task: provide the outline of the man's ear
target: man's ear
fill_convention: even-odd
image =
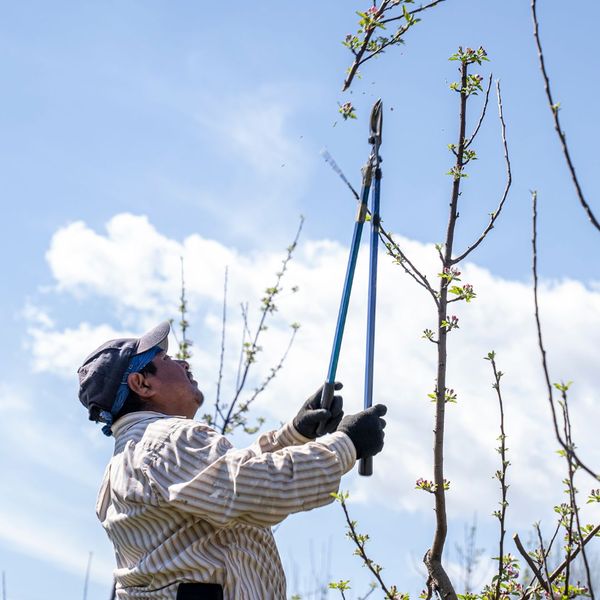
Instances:
[[[154,391],[152,386],[149,380],[145,376],[138,372],[129,374],[127,381],[129,388],[134,392],[141,398],[149,398],[154,395]]]

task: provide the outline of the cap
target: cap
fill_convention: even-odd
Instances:
[[[88,356],[78,370],[79,384],[79,400],[88,410],[90,420],[98,421],[101,411],[111,411],[120,384],[132,357],[147,351],[157,346],[163,351],[168,351],[168,335],[170,331],[170,323],[166,320],[139,338],[124,338],[107,341]]]

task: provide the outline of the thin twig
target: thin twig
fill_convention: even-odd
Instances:
[[[411,16],[418,13],[428,9],[446,0],[435,0],[427,4],[419,7],[409,12]],[[394,17],[382,21],[383,24],[394,21],[404,18],[403,14],[402,16]]]
[[[567,464],[568,477],[567,478],[567,489],[569,496],[569,505],[570,509],[567,529],[566,550],[566,559],[570,557],[573,538],[573,531],[575,515],[577,508],[574,483],[574,474],[576,467],[572,458],[572,454],[570,451],[564,453]],[[563,420],[563,431],[568,448],[572,448],[572,444],[566,392],[563,389],[562,393],[563,401],[558,403],[562,406]],[[569,588],[570,574],[570,562],[566,569],[564,589],[566,594]],[[581,540],[581,531],[579,530],[579,537]]]
[[[265,328],[265,322],[267,317],[274,309],[273,297],[280,291],[280,283],[282,278],[287,270],[287,266],[297,245],[302,229],[305,218],[301,216],[299,225],[292,243],[288,248],[286,256],[282,262],[281,268],[276,277],[275,285],[268,289],[264,298],[262,307],[260,320],[252,341],[243,345],[249,344],[243,371],[233,398],[229,406],[228,412],[221,427],[223,433],[228,430],[229,424],[235,408],[246,382],[250,368],[254,361],[254,354],[259,350],[258,341],[261,334]]]
[[[534,28],[534,36],[537,48],[540,68],[544,80],[544,84],[547,100],[553,117],[555,130],[559,138],[564,156],[579,200],[591,223],[600,231],[600,223],[596,218],[586,200],[576,174],[574,165],[571,159],[566,140],[565,134],[560,124],[559,116],[560,104],[554,102],[550,87],[550,81],[545,67],[545,63],[539,33],[539,25],[536,12],[536,0],[532,0],[531,5],[531,9]]]
[[[572,450],[564,454],[568,464],[568,488],[571,507],[567,544],[567,553],[566,558],[569,558],[571,552],[573,533],[573,519],[577,528],[578,540],[582,540],[582,530],[578,506],[576,498],[576,490],[574,482],[574,477],[577,467],[573,460]],[[565,440],[570,449],[574,448],[572,436],[572,429],[569,410],[567,393],[566,392],[568,386],[563,385],[561,389],[563,416]],[[595,600],[588,558],[584,546],[581,550],[588,583],[589,593],[591,600]],[[567,566],[564,589],[566,594],[568,593],[569,585],[570,568]]]
[[[543,576],[535,562],[531,557],[524,547],[517,533],[513,537],[513,539],[518,551],[525,560],[532,571],[535,577],[539,583],[546,592],[549,592],[549,586],[544,580]]]
[[[90,572],[93,554],[93,552],[89,552],[88,560],[86,570],[84,582],[83,593],[83,600],[87,600],[88,589]]]
[[[493,75],[491,72],[488,79],[488,84],[486,90],[484,104],[477,124],[472,134],[465,143],[465,149],[467,149],[475,139],[478,133],[485,118],[488,104],[489,100],[489,94],[491,87]]]
[[[559,518],[552,537],[548,545],[546,552],[547,552],[546,557],[550,555],[548,554],[550,553],[561,527],[561,519]],[[528,590],[536,583],[537,578],[535,575],[528,584],[525,589]],[[529,597],[530,593],[526,593],[521,600]]]
[[[370,40],[377,26],[373,26],[366,30],[364,38],[360,48],[355,54],[355,59],[346,76],[343,86],[342,91],[346,91],[351,84],[357,71],[362,58],[365,53]],[[376,21],[383,13],[391,0],[383,0],[381,5],[374,17]]]
[[[551,589],[551,584],[547,557],[548,559],[549,551],[547,553],[544,548],[544,544],[539,523],[537,523],[533,526],[537,533],[539,542],[542,559],[542,565],[544,569],[545,576],[548,583],[548,587],[546,588],[549,592]]]
[[[399,43],[403,43],[403,41],[399,42],[400,38],[412,27],[412,24],[407,24],[398,29],[391,37],[388,41],[381,44],[377,49],[373,51],[369,54],[361,59],[358,63],[357,67],[359,67],[367,61],[384,52],[386,48],[393,45],[397,45]]]
[[[500,528],[499,551],[499,563],[496,587],[496,600],[500,600],[500,587],[503,579],[504,567],[504,554],[505,524],[506,510],[508,505],[507,498],[508,487],[506,483],[506,474],[509,463],[506,458],[506,437],[504,425],[504,407],[500,383],[503,373],[497,370],[495,359],[495,352],[490,352],[488,356],[492,366],[494,377],[494,383],[492,387],[496,390],[500,413],[500,447],[498,448],[501,458],[501,468],[496,474],[501,486],[501,495],[500,510],[495,513],[499,521]]]
[[[476,586],[473,585],[473,574],[480,560],[480,557],[484,550],[476,547],[477,520],[475,514],[471,526],[464,525],[464,550],[460,545],[456,544],[456,549],[463,574],[463,583],[464,595],[471,594]]]
[[[218,376],[215,403],[215,414],[213,423],[216,423],[217,415],[220,405],[220,399],[224,362],[225,349],[226,329],[227,305],[228,270],[228,266],[225,267],[223,296],[222,317],[221,345]]]
[[[589,541],[591,541],[600,531],[600,525],[597,525],[594,529],[589,532],[583,540],[572,553],[569,560],[564,559],[562,563],[550,574],[549,579],[550,583],[554,582],[560,575],[568,565],[570,563],[577,557],[581,549],[585,547]],[[528,590],[520,600],[528,600],[531,596],[536,594],[537,590],[537,586],[531,587]]]
[[[584,551],[586,544],[597,535],[600,531],[600,525],[597,525],[594,529],[589,532],[583,540],[573,552],[571,555],[569,562],[566,558],[553,572],[550,576],[550,581],[553,582],[560,574],[566,567],[568,563],[573,561],[576,558],[580,551]]]
[[[503,114],[500,84],[497,80],[497,93],[499,116],[501,125],[502,139],[506,169],[506,184],[498,206],[495,212],[491,213],[489,223],[476,242],[471,245],[459,256],[451,260],[451,264],[455,264],[461,261],[465,258],[482,243],[488,234],[494,227],[495,223],[501,212],[507,198],[512,182],[511,164],[510,162],[506,137],[506,127]]]
[[[236,412],[231,415],[229,422],[236,422],[237,418],[247,411],[249,405],[255,401],[258,395],[264,391],[269,384],[275,377],[282,368],[289,352],[294,342],[298,329],[298,327],[294,328],[289,340],[288,344],[277,365],[271,369],[269,374],[263,381],[254,391],[252,395],[248,400],[241,404]]]
[[[392,600],[396,597],[395,590],[395,585],[391,590],[387,587],[380,574],[381,568],[372,561],[368,556],[365,549],[364,537],[356,531],[356,522],[350,518],[343,494],[338,494],[339,501],[342,506],[346,520],[348,529],[348,535],[357,547],[357,554],[362,560],[364,564],[374,576],[382,591],[386,594],[384,598]]]
[[[397,261],[407,274],[413,278],[416,282],[427,290],[431,295],[437,306],[437,297],[434,290],[427,279],[408,257],[404,251],[400,248],[391,235],[380,225],[379,232],[379,236],[391,256],[395,251]],[[360,200],[359,195],[349,181],[337,163],[328,151],[324,150],[321,153],[325,160],[342,180],[351,191],[356,200]],[[370,209],[367,209],[367,215],[371,217]]]
[[[353,63],[349,69],[343,85],[342,91],[346,91],[350,86],[360,66],[380,53],[389,46],[399,43],[399,39],[411,28],[416,21],[398,29],[391,37],[389,41],[376,50],[372,51],[365,56],[370,41],[373,34],[378,26],[372,26],[365,31],[363,40],[358,50],[351,49],[354,59]],[[404,13],[397,17],[392,17],[385,19],[381,19],[384,13],[398,5],[390,0],[384,0],[372,20],[377,21],[382,25],[398,20],[405,19]],[[436,0],[407,12],[411,16],[433,7],[446,0]]]
[[[186,316],[187,314],[187,305],[184,272],[184,261],[183,256],[180,256],[181,268],[181,290],[179,312],[180,310],[180,319],[179,324],[182,336],[181,342],[175,335],[179,348],[179,349],[176,355],[179,360],[187,360],[192,357],[189,349],[192,343],[187,337],[186,333],[189,326]]]
[[[555,435],[559,443],[565,452],[571,452],[576,464],[584,470],[595,479],[599,479],[598,475],[584,464],[579,458],[574,449],[569,449],[566,443],[560,434],[553,393],[546,356],[546,351],[544,346],[540,319],[538,299],[537,247],[537,192],[532,190],[532,208],[533,214],[532,251],[533,257],[532,261],[533,281],[534,303],[534,315],[537,329],[538,345],[540,350],[542,366],[548,395],[548,401],[551,411]]]
[[[437,307],[438,303],[438,298],[435,291],[428,281],[427,277],[420,272],[420,271],[408,257],[405,252],[401,249],[389,233],[380,226],[380,237],[384,243],[389,254],[394,257],[394,253],[396,254],[395,259],[409,276],[410,276],[420,285],[429,292]],[[409,269],[406,265],[410,267]]]
[[[377,589],[376,586],[375,587],[371,587],[371,589],[363,596],[358,598],[357,600],[365,600],[374,593],[375,590]]]
[[[246,340],[246,336],[251,337],[248,325],[248,303],[245,304],[241,302],[240,306],[243,324],[242,327],[242,339],[240,347],[240,354],[237,373],[236,378],[236,390],[239,386],[243,361],[245,344]]]

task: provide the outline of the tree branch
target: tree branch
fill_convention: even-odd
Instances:
[[[488,80],[488,84],[486,90],[485,98],[483,107],[477,124],[474,131],[465,143],[465,149],[469,147],[476,137],[484,120],[486,114],[489,98],[489,93],[491,88],[492,80],[492,74],[490,73]]]
[[[571,450],[565,453],[568,469],[568,488],[571,510],[569,516],[569,523],[567,543],[567,553],[566,558],[570,557],[573,538],[573,525],[575,524],[578,540],[582,540],[582,529],[576,495],[577,491],[575,487],[574,478],[577,467],[573,459],[573,453]],[[563,429],[566,443],[570,450],[575,447],[572,437],[572,429],[570,417],[567,393],[568,385],[563,384],[560,386],[562,399],[561,405],[563,414]],[[595,600],[595,598],[587,554],[583,546],[581,550],[588,583],[589,593],[591,600]],[[567,565],[564,588],[568,595],[570,570]]]
[[[219,413],[221,388],[223,372],[225,349],[226,327],[227,305],[228,268],[227,265],[225,269],[224,280],[223,298],[222,317],[221,346],[216,394],[215,403],[215,410],[214,423],[216,423],[217,415]]]
[[[549,374],[546,356],[546,351],[543,342],[542,331],[539,312],[538,293],[537,250],[537,191],[532,191],[533,229],[532,236],[532,250],[533,258],[532,262],[533,280],[534,304],[534,315],[537,329],[538,345],[541,355],[542,367],[548,395],[548,401],[551,411],[555,435],[559,443],[565,452],[570,452],[576,464],[584,470],[595,479],[599,479],[598,475],[584,464],[579,458],[574,449],[570,448],[560,434],[554,401],[553,390]]]
[[[358,50],[350,48],[354,56],[354,60],[349,70],[343,84],[342,91],[346,91],[352,83],[360,65],[380,54],[386,47],[399,43],[400,38],[419,20],[415,20],[414,22],[398,29],[391,37],[388,42],[384,43],[381,47],[365,55],[373,34],[378,27],[374,25],[365,30],[363,40]],[[385,13],[400,3],[393,0],[383,0],[381,6],[374,15],[374,19],[381,25],[406,18],[404,13],[397,17],[392,17],[385,19],[381,18]],[[446,0],[435,0],[411,11],[407,11],[407,15],[411,16],[433,7]]]
[[[597,535],[600,533],[600,525],[598,525],[591,530],[573,552],[568,560],[565,558],[561,564],[550,574],[549,579],[550,583],[554,582],[560,575],[568,565],[570,563],[576,558],[583,547]],[[534,586],[527,591],[523,596],[521,600],[527,600],[532,596],[536,594],[537,586]]]
[[[536,10],[536,0],[531,0],[531,7],[532,17],[534,28],[534,36],[537,48],[540,68],[544,81],[544,85],[549,107],[552,113],[554,124],[554,128],[559,138],[564,156],[580,203],[593,226],[600,231],[600,223],[593,213],[584,196],[583,192],[576,174],[574,165],[571,158],[567,144],[565,133],[561,127],[559,117],[560,103],[555,103],[551,91],[549,78],[545,67],[545,63],[539,33],[539,27]]]
[[[547,592],[549,592],[549,586],[544,579],[543,575],[539,570],[538,566],[535,562],[531,557],[524,547],[517,533],[513,537],[513,539],[518,551],[525,560],[542,588]]]
[[[387,587],[381,576],[381,572],[382,568],[367,556],[365,546],[368,536],[358,533],[356,529],[356,522],[351,519],[345,501],[348,493],[339,493],[334,495],[341,505],[343,509],[347,524],[348,531],[347,535],[353,541],[356,546],[356,554],[362,559],[363,563],[375,577],[379,586],[385,595],[385,600],[396,600],[398,597],[396,586]]]
[[[221,426],[221,432],[225,433],[228,429],[233,414],[241,393],[244,388],[251,365],[254,363],[254,355],[261,349],[258,345],[258,341],[261,334],[265,328],[265,322],[267,315],[271,313],[276,309],[273,300],[274,296],[280,291],[280,282],[287,269],[287,266],[297,245],[303,226],[304,219],[302,216],[294,239],[291,245],[288,247],[286,256],[282,262],[282,266],[276,277],[275,285],[267,290],[262,302],[261,315],[253,340],[244,344],[247,345],[245,364],[234,396],[229,406],[228,412]],[[248,320],[245,318],[245,327]]]
[[[436,527],[431,547],[426,555],[425,562],[428,570],[430,583],[445,600],[456,600],[456,593],[449,578],[442,565],[442,555],[447,534],[447,521],[444,478],[444,439],[446,392],[447,350],[447,339],[448,329],[445,323],[447,318],[448,280],[440,277],[438,310],[437,363],[434,440],[434,470]],[[452,171],[453,180],[443,259],[443,272],[449,267],[453,250],[453,244],[458,212],[458,204],[464,159],[464,151],[468,93],[467,85],[468,77],[468,60],[462,56],[460,67],[461,80],[460,89],[459,129],[455,166]]]
[[[299,327],[293,326],[293,331],[288,343],[288,345],[281,357],[277,365],[271,369],[269,374],[263,381],[259,387],[255,389],[251,397],[246,401],[241,404],[236,412],[232,414],[229,420],[230,423],[235,423],[240,416],[248,410],[249,405],[255,401],[258,395],[262,393],[282,368],[295,339]]]
[[[433,7],[440,3],[446,0],[435,0],[425,5],[423,5],[409,12],[411,16],[418,13]],[[384,24],[398,20],[403,19],[404,15],[396,17],[392,17],[388,19],[383,20],[382,23]]]
[[[365,31],[365,36],[359,50],[354,53],[355,59],[349,70],[344,82],[342,89],[342,91],[346,91],[350,86],[355,76],[362,59],[367,49],[370,40],[376,28],[374,25]],[[383,1],[374,18],[375,20],[379,19],[386,9],[391,0],[383,0]]]
[[[506,137],[506,127],[503,114],[501,94],[499,80],[497,83],[497,98],[498,102],[499,118],[501,125],[502,139],[506,169],[506,174],[507,178],[505,188],[495,212],[491,213],[489,223],[478,239],[471,245],[459,256],[451,260],[451,264],[455,264],[461,261],[465,258],[482,243],[488,234],[494,227],[495,223],[503,208],[509,192],[512,182],[512,177],[511,168]]]
[[[415,281],[429,292],[437,307],[438,301],[435,290],[433,288],[430,284],[426,276],[422,274],[395,241],[389,233],[380,226],[380,237],[384,243],[389,254],[392,256],[396,253],[395,259],[409,276],[411,276]],[[406,265],[410,267],[409,269]]]
[[[503,373],[497,370],[495,359],[495,354],[492,350],[487,357],[492,366],[494,377],[494,383],[492,387],[495,389],[498,400],[500,415],[500,447],[496,449],[499,451],[501,459],[501,469],[496,472],[496,477],[500,483],[501,487],[501,495],[500,510],[493,513],[498,518],[500,527],[499,552],[498,558],[499,564],[496,588],[496,600],[500,600],[501,596],[501,592],[500,587],[503,579],[504,567],[504,541],[506,532],[505,525],[506,510],[508,505],[507,497],[508,489],[506,482],[506,474],[509,463],[506,458],[506,437],[504,425],[504,407],[500,383]]]
[[[548,587],[547,589],[551,590],[551,584],[547,558],[549,554],[549,549],[546,553],[539,523],[536,523],[534,527],[537,533],[540,546],[540,550],[542,559],[541,563],[544,568],[544,571]],[[539,583],[542,583],[541,579]]]

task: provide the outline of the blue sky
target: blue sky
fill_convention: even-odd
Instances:
[[[495,406],[489,391],[489,373],[479,357],[494,347],[505,361],[508,409],[513,410],[514,527],[523,533],[534,519],[551,520],[551,501],[562,476],[548,425],[531,317],[530,272],[530,188],[540,191],[540,265],[550,358],[558,379],[575,380],[582,450],[600,460],[590,425],[596,419],[594,351],[600,341],[598,236],[578,206],[551,122],[538,69],[527,2],[449,0],[426,14],[400,47],[365,65],[350,94],[339,91],[350,56],[340,40],[355,28],[360,3],[337,0],[324,3],[232,3],[226,6],[193,2],[5,3],[0,38],[0,62],[4,86],[0,144],[5,218],[1,221],[5,287],[1,302],[6,339],[0,388],[0,439],[5,491],[0,502],[0,568],[6,572],[9,600],[80,597],[88,551],[95,552],[89,600],[107,597],[112,553],[94,514],[96,486],[112,448],[77,404],[74,369],[94,344],[113,334],[137,334],[176,313],[180,254],[185,257],[189,287],[195,371],[203,376],[208,399],[213,398],[218,362],[219,313],[223,270],[230,266],[229,377],[234,377],[240,300],[258,304],[303,213],[307,220],[287,285],[300,284],[298,294],[283,294],[255,380],[277,359],[292,320],[303,324],[284,372],[256,408],[273,424],[289,418],[324,377],[354,213],[351,197],[318,153],[326,146],[355,185],[368,152],[366,118],[375,99],[384,99],[382,212],[386,227],[397,234],[429,273],[436,274],[434,243],[443,240],[450,189],[448,144],[456,141],[458,96],[447,88],[456,77],[456,64],[446,61],[458,45],[486,47],[491,60],[480,71],[501,80],[514,183],[505,211],[491,235],[463,269],[481,296],[463,311],[450,371],[463,400],[449,416],[448,464],[456,489],[450,496],[450,561],[467,523],[477,511],[482,545],[493,549],[494,469]],[[420,292],[382,256],[376,395],[390,406],[388,445],[369,482],[349,475],[342,486],[352,492],[356,517],[373,535],[373,550],[400,588],[415,593],[423,585],[415,567],[431,540],[431,500],[413,489],[416,476],[428,476],[431,410],[424,398],[433,384],[433,356],[419,336],[434,316]],[[594,43],[600,8],[591,1],[582,2],[573,16],[540,1],[539,14],[550,75],[580,179],[596,215],[600,213],[596,141],[600,126],[592,99],[597,96],[599,60]],[[324,548],[331,547],[330,578],[352,579],[358,595],[369,583],[345,540],[338,507],[289,518],[277,533],[292,592],[309,590]],[[457,245],[462,248],[478,235],[497,204],[505,181],[496,106],[493,97],[476,148],[479,157],[464,184]],[[349,412],[360,407],[364,322],[364,266],[362,261],[340,368]],[[337,102],[355,103],[359,120],[344,122],[337,113]],[[478,114],[478,100],[471,110],[471,125]]]

